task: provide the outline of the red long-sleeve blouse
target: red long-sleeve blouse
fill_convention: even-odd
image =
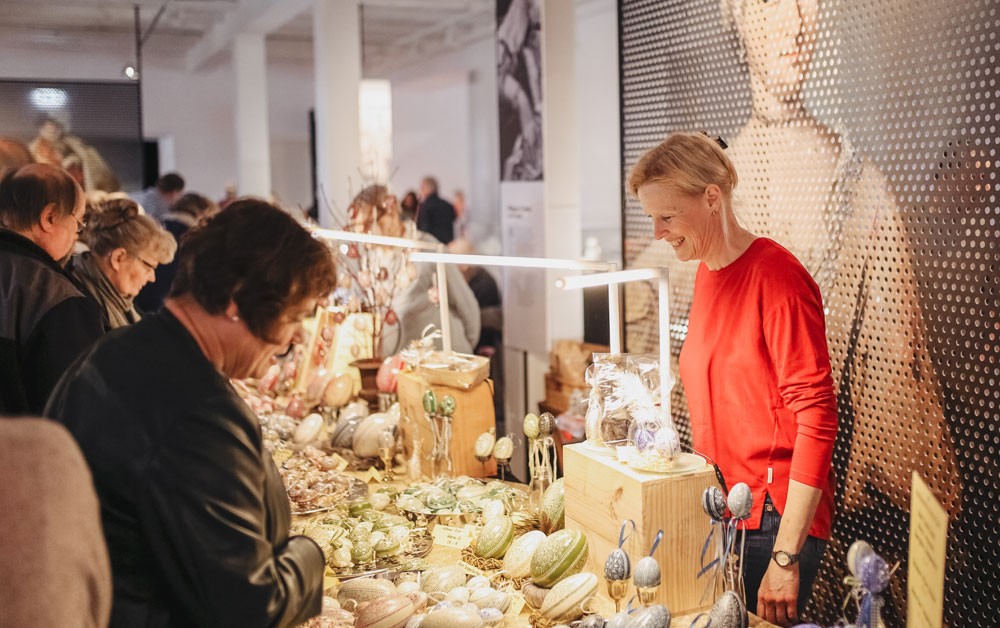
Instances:
[[[712,457],[720,467],[729,487],[741,481],[748,484],[753,494],[753,506],[747,528],[759,529],[765,496],[768,492],[779,513],[784,513],[790,479],[824,490],[808,534],[823,539],[829,539],[833,506],[832,453],[837,432],[837,409],[825,332],[824,316],[819,288],[793,254],[771,240],[759,237],[738,260],[719,270],[711,272],[704,263],[698,269],[687,335],[680,356],[680,374],[687,395],[694,447]]]

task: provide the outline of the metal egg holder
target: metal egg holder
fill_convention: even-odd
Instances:
[[[616,615],[605,621],[593,621],[601,625],[587,628],[652,628],[670,625],[671,617],[669,609],[664,605],[653,605],[662,581],[660,565],[653,555],[663,536],[663,530],[659,531],[651,547],[648,555],[639,560],[633,573],[630,557],[623,547],[629,537],[637,531],[633,520],[625,520],[620,529],[618,547],[609,554],[604,566],[604,574],[609,596],[615,604]],[[628,596],[630,579],[635,586],[636,594],[629,603],[625,611],[620,608],[622,603]],[[632,603],[637,597],[641,605],[642,609],[632,609]],[[626,535],[626,529],[631,525],[631,531]]]
[[[701,569],[697,577],[708,576],[703,600],[721,587],[723,592],[708,614],[712,626],[746,627],[748,620],[743,572],[743,564],[747,531],[745,522],[749,518],[753,503],[752,492],[746,483],[738,483],[732,487],[727,497],[717,485],[706,488],[702,496],[702,507],[710,519],[710,529],[701,552]],[[714,557],[706,565],[705,558],[714,541]],[[741,537],[737,552],[737,536]],[[742,535],[738,534],[742,526]]]
[[[452,463],[450,453],[450,445],[452,437],[452,425],[453,415],[457,406],[455,399],[449,395],[445,395],[439,401],[433,389],[427,389],[423,395],[422,402],[426,418],[431,428],[434,441],[433,448],[431,453],[432,471],[431,475],[436,479],[452,477]],[[442,470],[442,459],[444,470]]]
[[[553,455],[554,441],[552,434],[556,428],[554,416],[550,413],[545,412],[540,415],[529,413],[524,417],[523,426],[524,433],[529,445],[528,459],[529,467],[529,493],[532,512],[538,512],[544,492],[555,479],[556,475],[556,461]]]

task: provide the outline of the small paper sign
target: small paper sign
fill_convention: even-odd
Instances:
[[[486,575],[483,571],[468,563],[464,561],[460,560],[457,564],[467,575],[475,577]]]
[[[368,472],[368,477],[367,482],[374,482],[378,483],[382,482],[383,477],[381,471],[375,468],[376,467],[371,467]]]
[[[511,594],[510,595],[510,605],[508,609],[507,614],[511,616],[519,616],[526,602],[522,594],[516,592]]]
[[[335,453],[330,453],[329,457],[335,460],[337,465],[335,469],[336,471],[341,472],[347,468],[349,464],[347,460]]]
[[[460,527],[438,524],[433,528],[432,535],[434,544],[461,550],[468,546],[470,541],[464,527]]]
[[[292,456],[293,452],[287,449],[278,449],[273,452],[273,457],[275,464],[279,466],[286,461]]]
[[[945,574],[948,534],[948,515],[925,482],[917,473],[913,472],[912,481],[909,554],[908,595],[908,626],[920,628],[941,628],[943,615]]]

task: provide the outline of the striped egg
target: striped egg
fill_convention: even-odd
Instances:
[[[509,594],[503,591],[494,591],[491,595],[484,600],[481,605],[482,608],[493,608],[498,610],[502,613],[506,613],[510,606],[511,601]]]
[[[749,517],[753,502],[753,497],[749,486],[743,482],[735,484],[730,491],[727,502],[729,510],[733,518],[739,520]]]
[[[541,608],[542,615],[548,619],[555,621],[574,621],[583,615],[583,606],[596,594],[598,586],[598,579],[596,575],[589,573],[580,573],[568,577],[557,583],[546,597]]]
[[[548,412],[543,412],[538,418],[538,431],[537,438],[544,439],[550,436],[555,431],[555,420],[553,415]]]
[[[481,628],[484,623],[482,617],[476,612],[463,608],[447,608],[436,610],[428,614],[421,623],[420,628]]]
[[[396,591],[393,583],[385,579],[365,578],[358,578],[343,583],[337,595],[337,601],[343,606],[348,608],[373,601],[378,599],[395,595]],[[353,604],[348,604],[349,600]]]
[[[501,516],[486,522],[477,540],[476,549],[476,555],[485,558],[502,558],[507,551],[513,541],[514,527],[511,518],[507,516]]]
[[[631,628],[669,628],[671,621],[671,614],[668,608],[663,605],[652,605],[641,610],[634,615],[631,621]]]
[[[552,483],[544,493],[541,504],[540,527],[543,532],[550,534],[564,527],[565,519],[565,499],[564,480],[561,478]]]
[[[531,558],[538,547],[546,538],[546,534],[538,530],[534,530],[524,534],[513,541],[504,558],[504,569],[512,579],[524,578],[530,575]]]
[[[337,427],[331,440],[331,444],[333,447],[349,449],[352,447],[354,434],[359,426],[364,420],[366,416],[353,416],[339,421]]]
[[[627,553],[621,549],[615,549],[609,555],[605,563],[604,570],[605,578],[610,581],[617,581],[626,580],[631,577],[631,562]]]
[[[714,521],[720,521],[725,520],[727,504],[726,498],[721,489],[716,486],[710,486],[705,489],[702,496],[702,504],[704,512]]]
[[[376,600],[367,604],[358,611],[355,622],[355,628],[403,628],[414,612],[413,602],[406,596],[393,596]]]
[[[650,556],[642,558],[637,564],[634,572],[633,579],[636,587],[658,587],[661,583],[661,571],[660,566],[657,560]]]
[[[424,573],[421,582],[421,590],[433,597],[435,593],[443,595],[457,587],[465,585],[467,577],[464,571],[456,565],[450,565],[431,569]]]
[[[533,583],[544,588],[550,588],[561,580],[580,571],[586,561],[588,545],[586,537],[580,531],[564,529],[556,532],[548,537],[540,544],[532,557],[530,573]]]

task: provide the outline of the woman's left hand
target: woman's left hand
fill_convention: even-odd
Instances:
[[[798,621],[797,610],[797,601],[799,589],[799,565],[795,564],[785,567],[778,566],[772,559],[767,569],[758,590],[758,605],[756,611],[758,615],[768,622],[782,626],[791,626]]]

